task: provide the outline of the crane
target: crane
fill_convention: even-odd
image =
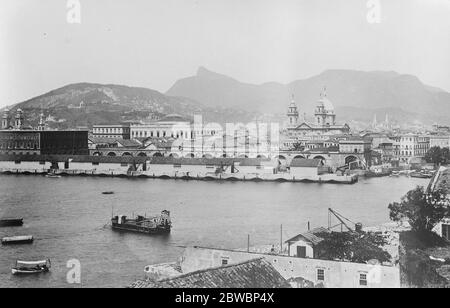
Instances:
[[[349,232],[353,232],[358,231],[360,224],[355,223],[350,220],[337,212],[330,208],[327,210],[329,211],[328,218],[328,228],[329,230],[340,225],[342,230],[342,226],[345,226],[348,230]],[[334,226],[331,226],[331,215],[334,215],[340,222],[341,223]],[[349,226],[345,221],[352,223],[355,227],[355,231],[351,228]]]

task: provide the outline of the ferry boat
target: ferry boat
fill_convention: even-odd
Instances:
[[[16,261],[16,265],[11,270],[13,275],[33,274],[44,273],[49,271],[51,267],[51,264],[50,259],[46,259],[48,260],[38,261]]]
[[[122,215],[118,216],[114,216],[111,220],[112,230],[135,232],[147,234],[165,234],[170,233],[171,229],[171,225],[170,212],[164,209],[159,216],[150,217],[146,217],[139,215],[133,219],[127,218],[127,216]]]

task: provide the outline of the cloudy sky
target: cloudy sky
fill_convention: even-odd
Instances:
[[[83,82],[112,83],[148,87],[164,92],[178,79],[195,74],[198,67],[202,66],[245,82],[260,83],[271,81],[286,82],[315,75],[327,69],[387,70],[416,75],[425,83],[450,91],[450,0],[141,0],[78,0],[81,5],[81,23],[67,23],[68,0],[0,0],[0,107],[18,102],[70,83]],[[372,2],[380,4],[379,23],[370,23],[367,18]],[[379,19],[372,14],[371,21]]]

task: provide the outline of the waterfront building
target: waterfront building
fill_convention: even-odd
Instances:
[[[435,147],[446,148],[450,148],[450,134],[440,134],[438,135],[431,135],[429,136],[430,144],[430,148]]]
[[[61,154],[84,155],[89,154],[88,143],[88,131],[45,131],[23,130],[0,130],[0,154],[20,154],[24,155],[53,154]]]
[[[194,139],[194,131],[193,126],[191,121],[186,119],[179,115],[175,114],[171,114],[166,116],[161,119],[155,121],[153,120],[146,123],[135,124],[131,124],[130,128],[131,138],[144,138],[148,137],[161,138],[173,138]],[[201,135],[201,132],[195,132],[197,133]]]
[[[408,133],[406,134],[401,134],[391,137],[394,142],[394,155],[400,162],[408,164],[413,157],[417,157],[421,158],[425,156],[430,147],[430,138],[431,137],[412,133]]]
[[[298,115],[298,109],[294,101],[292,101],[288,109],[288,121],[287,132],[288,136],[296,138],[309,135],[319,135],[348,134],[350,131],[350,127],[346,124],[340,125],[336,123],[336,116],[333,104],[328,98],[325,89],[318,99],[315,111],[315,123],[307,123],[305,120],[301,123],[297,125]]]
[[[92,132],[92,136],[98,138],[124,139],[126,140],[130,139],[131,134],[130,133],[130,125],[128,122],[127,124],[105,125],[93,125]]]

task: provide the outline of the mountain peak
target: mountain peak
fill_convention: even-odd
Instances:
[[[202,66],[200,66],[197,71],[197,73],[196,77],[198,77],[213,80],[225,79],[230,80],[234,80],[234,79],[228,76],[214,72]]]

